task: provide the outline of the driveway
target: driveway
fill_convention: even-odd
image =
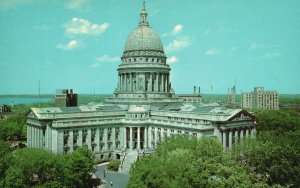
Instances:
[[[100,187],[104,187],[109,188],[112,187],[121,188],[125,188],[127,184],[129,178],[129,174],[124,173],[114,172],[106,170],[106,167],[108,163],[104,163],[97,166],[97,171],[95,172],[96,176],[100,178],[105,180],[106,184],[103,186]],[[107,172],[104,178],[104,170]],[[112,181],[112,186],[111,184]]]

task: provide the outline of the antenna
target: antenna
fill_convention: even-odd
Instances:
[[[39,108],[40,106],[40,81],[39,79],[38,88],[38,94],[39,104]]]

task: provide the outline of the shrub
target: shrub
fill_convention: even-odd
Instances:
[[[107,166],[108,169],[114,171],[118,171],[119,167],[119,166],[121,162],[120,160],[112,160],[112,162],[111,160]]]

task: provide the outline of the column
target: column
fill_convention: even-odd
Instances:
[[[124,74],[125,86],[124,84],[125,88],[124,90],[127,91],[127,73]]]
[[[168,92],[168,74],[166,74],[165,77],[165,92]]]
[[[144,149],[147,148],[147,144],[148,140],[147,139],[147,129],[148,128],[144,127],[144,140],[143,147]]]
[[[108,132],[107,128],[104,128],[103,137],[103,141],[104,145],[103,149],[104,147],[104,150],[107,150],[108,148]]]
[[[33,128],[32,124],[30,124],[30,136],[31,134],[30,139],[30,146],[32,149],[33,146],[33,142],[34,138],[33,135],[34,137]]]
[[[222,133],[223,144],[223,148],[226,149],[226,134],[225,129]]]
[[[118,78],[119,82],[117,83],[119,84],[118,87],[120,91],[121,89],[121,76],[122,75],[118,74]]]
[[[247,139],[249,135],[249,128],[247,128],[246,131],[246,135],[245,135]]]
[[[155,135],[154,142],[155,148],[158,140],[158,131],[157,127],[155,127],[154,133]]]
[[[156,73],[156,82],[155,91],[158,92],[158,87],[159,83],[158,80],[159,76],[158,78],[158,73]]]
[[[91,129],[87,129],[86,143],[89,149],[91,150],[92,149],[91,144]]]
[[[229,149],[233,148],[232,147],[232,130],[229,130]]]
[[[70,131],[69,134],[69,141],[68,144],[69,142],[70,152],[73,152],[73,131]]]
[[[35,146],[34,147],[35,137],[34,127],[32,124],[31,127],[32,125],[31,130],[32,138],[31,143],[31,147],[34,148]]]
[[[30,140],[32,135],[30,133],[30,128],[31,128],[29,124],[27,124],[27,147],[30,148],[31,146]]]
[[[129,73],[130,77],[130,88],[129,86],[130,89],[128,90],[133,91],[133,86],[132,77],[132,73]],[[125,131],[126,131],[126,130],[125,129]]]
[[[244,132],[242,128],[240,131],[240,141],[242,141],[244,136]]]
[[[116,147],[116,138],[115,137],[116,133],[115,135],[116,130],[114,126],[112,129],[112,136],[111,134],[112,138],[112,149],[115,149]],[[127,87],[127,86],[126,85],[126,87]]]
[[[95,142],[96,144],[95,151],[98,152],[100,151],[100,132],[98,128],[96,129]]]
[[[41,149],[40,148],[40,130],[38,126],[37,128],[37,148]]]
[[[123,128],[123,134],[124,132],[123,137],[123,144],[124,148],[127,148],[127,138],[126,131],[126,127]]]
[[[222,134],[221,130],[216,128],[217,129],[216,133],[217,131],[217,137],[220,143],[222,143]]]
[[[235,144],[239,143],[238,142],[238,131],[239,130],[235,129],[235,136],[234,134],[235,140]]]
[[[120,91],[123,91],[123,76],[121,72],[120,75]]]
[[[164,90],[164,74],[162,72],[161,77],[161,90],[159,91],[163,92]]]
[[[161,136],[161,140],[162,142],[165,138],[164,137],[164,130],[165,129],[161,128],[161,133],[160,131]]]
[[[78,146],[82,146],[82,130],[79,130],[78,133]]]
[[[254,138],[256,137],[256,129],[257,128],[253,127],[251,137]]]
[[[130,127],[130,142],[129,143],[130,149],[133,149],[133,144],[132,141],[133,143],[132,132],[132,127]]]
[[[149,77],[150,76],[149,80],[150,84],[149,91],[153,92],[151,91],[153,91],[152,88],[152,73],[150,71],[149,75],[150,73]]]
[[[140,149],[140,127],[137,127],[137,149]]]
[[[171,130],[169,129],[167,129],[167,135],[169,138]]]
[[[150,148],[152,148],[151,143],[152,145],[152,131],[150,125],[148,128],[148,148],[152,149]]]

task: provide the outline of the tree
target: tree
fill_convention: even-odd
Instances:
[[[91,187],[92,182],[91,175],[94,171],[95,170],[93,166],[94,156],[90,150],[86,147],[81,147],[83,148],[79,148],[72,153],[68,154],[66,157],[66,165],[65,178],[64,176],[65,182],[63,183],[69,187],[79,188],[90,187]]]
[[[0,182],[1,187],[77,187],[91,187],[91,175],[94,171],[93,164],[94,155],[86,148],[80,148],[72,153],[65,156],[63,155],[56,155],[43,150],[30,148],[16,150],[13,154],[10,154],[11,160],[12,162],[7,166],[8,170],[4,173],[4,181]]]
[[[284,186],[295,187],[300,187],[300,153],[298,149],[293,145],[289,144],[289,137],[286,135],[282,135],[278,136],[277,134],[270,132],[261,132],[259,136],[255,139],[247,139],[235,147],[234,151],[233,151],[237,158],[240,158],[241,153],[246,161],[249,168],[254,169],[255,173],[265,179],[270,186],[276,185],[276,184]]]
[[[240,163],[235,160],[230,153],[223,151],[223,148],[216,138],[210,137],[204,137],[200,139],[192,138],[185,136],[174,136],[176,137],[167,138],[164,142],[160,143],[157,149],[157,155],[143,158],[135,163],[132,167],[130,173],[130,178],[127,187],[243,187],[268,186],[263,182],[259,182],[252,173],[251,173]]]

